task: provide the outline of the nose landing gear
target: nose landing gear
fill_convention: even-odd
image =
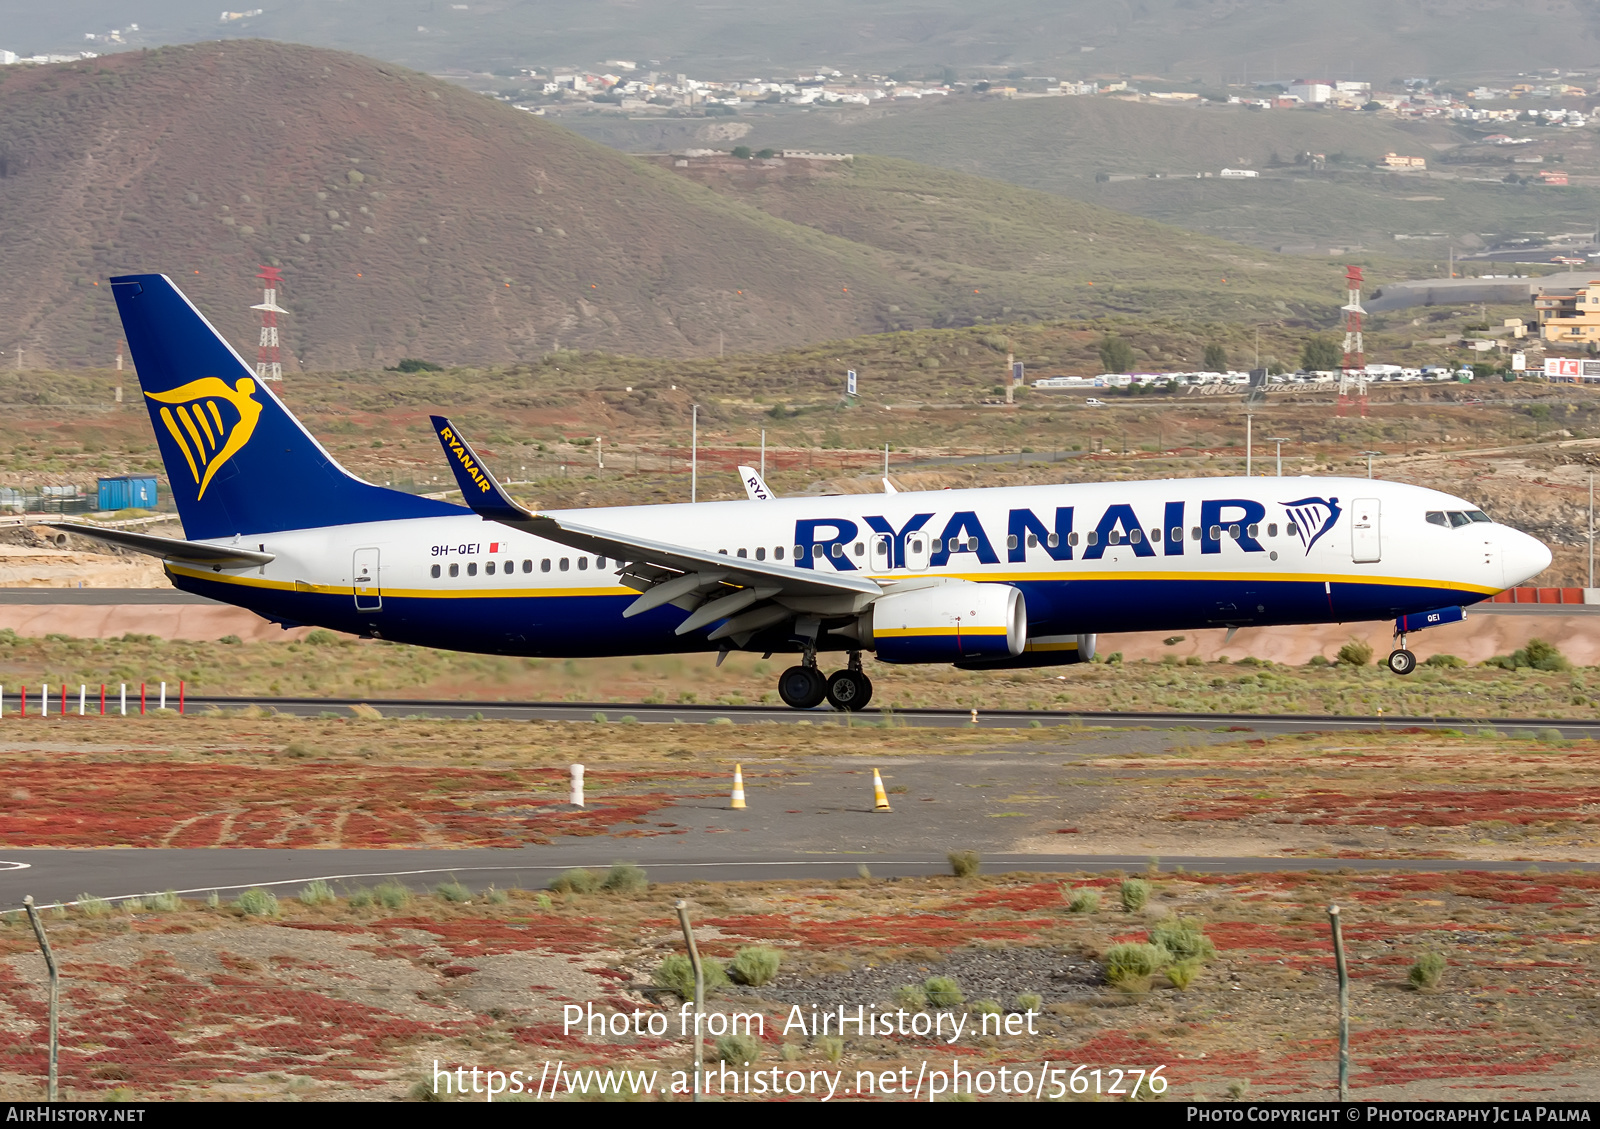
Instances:
[[[1417,659],[1414,653],[1407,648],[1407,638],[1405,632],[1397,632],[1399,646],[1388,655],[1387,664],[1390,670],[1395,674],[1404,676],[1413,672],[1417,665]]]

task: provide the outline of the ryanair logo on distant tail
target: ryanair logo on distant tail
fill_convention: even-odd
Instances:
[[[1318,540],[1333,528],[1342,512],[1338,498],[1307,497],[1299,500],[1282,503],[1296,524],[1297,533],[1303,544],[1307,555]]]
[[[455,457],[470,478],[478,487],[482,493],[489,494],[492,489],[490,481],[480,469],[465,444],[453,434],[452,428],[442,426],[439,430],[439,435],[450,454]]]
[[[246,445],[254,431],[264,407],[252,397],[257,387],[253,379],[243,376],[232,389],[219,377],[205,377],[163,393],[144,393],[148,398],[162,404],[159,417],[186,460],[201,499],[215,473],[224,463]]]

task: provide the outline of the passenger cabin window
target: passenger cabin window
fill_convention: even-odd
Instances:
[[[1233,539],[1237,540],[1240,539],[1241,533],[1240,525],[1234,524],[1229,526],[1229,536]]]
[[[460,567],[458,563],[451,563],[449,566],[449,573],[450,577],[455,577],[459,576],[459,569]]]
[[[441,566],[438,564],[434,564],[431,569],[431,576],[438,579],[441,575]]]
[[[1137,528],[1129,532],[1129,539],[1132,544],[1141,544],[1143,540],[1143,535],[1142,530]]]
[[[1085,534],[1085,543],[1089,546],[1095,546],[1098,542],[1098,531],[1090,531]]]
[[[941,538],[936,537],[931,540],[931,552],[937,553],[943,550],[943,543]]]
[[[569,570],[570,566],[570,562],[568,558],[561,558],[559,561],[559,569],[564,572]]]
[[[1191,539],[1197,541],[1201,539],[1202,531],[1201,527],[1193,527],[1191,531]],[[1212,533],[1212,539],[1216,539],[1216,534]]]
[[[784,547],[780,545],[774,548],[774,558],[777,560],[783,560],[785,555]]]
[[[1078,532],[1071,532],[1068,536],[1068,542],[1069,546],[1078,546],[1080,538]]]
[[[1252,538],[1258,538],[1260,530],[1259,524],[1250,524],[1248,527],[1248,535]]]
[[[755,560],[760,561],[765,560],[766,556],[766,552],[765,547],[757,547],[755,551]]]
[[[1269,523],[1268,528],[1268,536],[1275,538],[1278,534],[1278,527],[1276,523]]]
[[[831,556],[836,559],[841,558],[844,554],[843,546],[838,543],[834,543],[831,547]]]
[[[589,562],[587,557],[579,557],[577,560],[579,570],[587,570]]]
[[[1018,539],[1016,535],[1008,535],[1006,543],[1006,547],[1009,549],[1015,549],[1018,545]],[[1029,541],[1033,542],[1033,538],[1030,534]]]
[[[1215,541],[1219,540],[1221,536],[1221,527],[1218,525],[1212,525],[1208,532],[1210,540]]]
[[[596,558],[595,567],[598,570],[605,570],[607,563],[607,557],[601,556]]]
[[[496,562],[490,561],[485,564],[485,571],[486,575],[494,575],[496,572]]]
[[[1170,532],[1170,540],[1174,542],[1181,542],[1182,538],[1182,531],[1181,527],[1173,527]]]
[[[467,576],[474,576],[477,575],[478,567],[476,562],[469,562],[467,566]]]
[[[853,549],[854,555],[858,557],[863,556],[865,552],[865,548],[864,543],[859,541],[854,544]]]
[[[1027,548],[1033,548],[1037,547],[1037,535],[1030,533],[1027,538]],[[1008,547],[1015,547],[1015,538],[1008,538]]]
[[[1156,528],[1152,528],[1150,532],[1150,538],[1152,542],[1160,543],[1162,536],[1162,530],[1158,527]]]
[[[1047,546],[1051,548],[1055,548],[1059,546],[1059,534],[1051,533],[1047,539]],[[1075,543],[1075,535],[1071,535],[1069,539],[1073,543]],[[1030,536],[1030,541],[1034,540]]]
[[[1296,524],[1291,522],[1286,525],[1285,529],[1287,536],[1292,537],[1300,535]]]
[[[1108,532],[1107,541],[1108,545],[1116,545],[1120,543],[1121,539],[1121,535],[1120,531],[1114,529]]]
[[[746,548],[739,548],[736,553],[736,556],[740,558],[747,558],[748,554]]]
[[[541,564],[540,567],[542,572],[547,573],[551,571],[552,565],[552,561],[547,558],[541,560]]]
[[[522,573],[531,573],[533,569],[533,563],[531,559],[525,559],[522,563]]]

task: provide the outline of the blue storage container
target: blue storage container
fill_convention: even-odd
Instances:
[[[102,511],[113,511],[134,508],[156,509],[158,499],[157,480],[154,476],[133,476],[129,475],[98,479],[98,508]]]

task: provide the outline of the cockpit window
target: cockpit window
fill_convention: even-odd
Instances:
[[[1453,511],[1448,513],[1452,527],[1458,528],[1470,524],[1471,520],[1465,512]]]
[[[1451,524],[1443,511],[1428,511],[1425,516],[1428,523],[1434,524],[1442,527],[1449,528]]]
[[[1467,511],[1467,517],[1473,522],[1492,523],[1492,520],[1487,514],[1480,510]]]

